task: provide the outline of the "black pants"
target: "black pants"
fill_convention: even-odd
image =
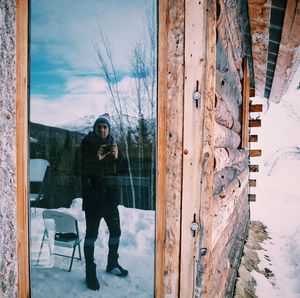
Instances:
[[[119,212],[117,206],[107,206],[98,210],[93,209],[91,210],[85,210],[86,224],[86,234],[84,244],[84,253],[87,267],[90,264],[94,263],[94,244],[97,239],[98,235],[98,231],[101,219],[104,218],[109,230],[109,239],[108,243],[109,249],[109,258],[118,258],[118,253],[119,241],[121,233],[120,226]]]

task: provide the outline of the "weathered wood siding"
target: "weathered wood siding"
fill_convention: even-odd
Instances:
[[[218,0],[217,31],[217,60],[216,64],[217,70],[216,83],[215,144],[214,157],[215,155],[212,212],[212,250],[211,254],[209,287],[208,297],[231,297],[234,287],[234,283],[246,233],[249,218],[248,187],[249,172],[248,165],[248,151],[242,148],[241,139],[244,124],[241,115],[243,103],[243,82],[244,76],[242,36],[238,20],[235,0]]]
[[[158,121],[159,125],[158,132],[158,163],[157,194],[158,198],[157,207],[156,254],[156,297],[177,297],[179,292],[180,252],[181,196],[182,170],[182,156],[183,134],[182,130],[183,122],[184,66],[184,2],[177,0],[165,0],[159,2],[159,23],[164,25],[159,27],[158,74]]]

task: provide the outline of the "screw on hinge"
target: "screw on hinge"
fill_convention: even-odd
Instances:
[[[197,236],[196,235],[196,231],[199,229],[199,225],[196,221],[196,214],[194,213],[193,221],[190,226],[191,229],[193,233],[193,237]]]
[[[197,79],[196,84],[196,90],[194,92],[192,97],[196,104],[196,108],[200,107],[199,106],[199,102],[201,98],[201,93],[199,91],[199,82]]]

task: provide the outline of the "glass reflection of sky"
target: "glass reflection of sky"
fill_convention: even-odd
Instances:
[[[93,0],[89,1],[73,0],[31,0],[31,18],[30,75],[31,121],[52,125],[68,122],[80,117],[91,114],[95,112],[99,113],[103,112],[108,104],[108,98],[104,81],[99,75],[99,65],[93,43],[97,34],[98,23],[110,42],[113,54],[114,63],[120,78],[122,78],[124,87],[130,84],[130,71],[129,58],[135,44],[141,40],[146,24],[146,0],[123,0],[105,1]]]

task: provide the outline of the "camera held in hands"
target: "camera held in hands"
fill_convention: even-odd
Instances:
[[[105,155],[111,152],[112,150],[112,146],[110,145],[102,145],[101,148],[103,150],[103,154]]]

